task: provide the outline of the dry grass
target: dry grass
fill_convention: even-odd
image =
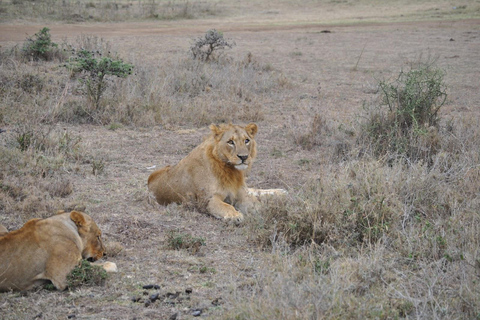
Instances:
[[[90,22],[107,21],[111,22],[118,21],[146,19],[161,20],[184,19],[193,19],[208,16],[214,16],[222,11],[217,4],[203,1],[180,1],[176,2],[168,1],[132,1],[128,2],[124,1],[109,1],[105,2],[97,1],[59,1],[55,0],[36,3],[26,0],[14,0],[1,4],[0,14],[4,17],[10,19],[14,18],[42,20],[64,21],[72,23],[90,21]]]
[[[202,33],[181,34],[184,28],[164,35],[132,40],[133,36],[103,38],[95,35],[77,35],[61,44],[115,55],[134,65],[134,73],[124,79],[108,78],[108,86],[97,107],[93,109],[79,80],[72,78],[60,54],[51,61],[30,61],[20,55],[21,43],[0,49],[0,128],[8,130],[0,135],[0,223],[14,230],[33,217],[47,217],[59,209],[79,209],[90,213],[102,230],[109,260],[117,263],[120,271],[95,285],[64,292],[38,291],[25,294],[1,293],[2,319],[35,318],[123,319],[190,318],[199,313],[212,319],[307,319],[478,318],[480,314],[480,254],[480,200],[480,133],[475,103],[479,99],[478,22],[453,22],[447,36],[442,24],[338,27],[317,27],[289,30],[242,29],[225,34],[238,44],[213,61],[196,61],[188,53],[189,41]],[[149,198],[145,183],[152,168],[179,162],[208,132],[208,123],[229,122],[258,122],[259,156],[248,181],[253,187],[286,188],[290,194],[280,199],[263,198],[260,213],[246,217],[244,225],[236,226],[217,221],[190,205],[159,206]],[[376,121],[375,114],[362,114],[362,105],[378,105],[378,78],[393,78],[420,54],[411,47],[439,54],[438,64],[446,71],[445,82],[449,98],[429,131],[422,132],[424,140],[412,140],[419,156],[407,157],[398,152],[376,152],[372,140],[364,139],[365,120]],[[82,19],[93,20],[191,18],[190,7],[196,19],[210,13],[229,15],[243,10],[226,2],[149,2],[123,3],[70,2],[62,14],[56,7],[46,19],[67,20],[78,4]],[[360,12],[372,11],[372,1],[304,2],[312,11],[306,13],[289,1],[276,2],[276,9],[267,1],[255,1],[258,15],[244,18],[283,25],[292,13],[308,20],[313,11],[326,8],[333,20],[355,22]],[[409,13],[405,19],[438,19],[458,15],[447,2],[420,1],[397,9]],[[31,10],[32,2],[20,2],[16,13],[5,3],[0,3],[0,13],[12,19]],[[464,16],[475,15],[477,6],[469,3],[460,9]],[[382,4],[373,13],[384,15]],[[390,16],[393,21],[404,17]]]

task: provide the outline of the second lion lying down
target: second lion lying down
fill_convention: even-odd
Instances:
[[[198,146],[175,166],[167,166],[152,173],[148,179],[148,186],[155,196],[157,201],[164,205],[174,202],[194,201],[205,204],[208,212],[218,218],[224,219],[243,220],[243,215],[255,210],[258,201],[254,195],[286,193],[280,189],[261,190],[247,189],[245,181],[245,174],[251,167],[257,152],[254,138],[258,130],[257,124],[251,123],[244,127],[230,124],[217,126],[210,125],[211,134]]]
[[[101,231],[90,216],[82,212],[73,211],[69,213],[63,212],[45,219],[31,219],[19,230],[8,232],[6,228],[0,225],[0,292],[12,290],[21,291],[33,288],[50,280],[57,289],[64,290],[67,286],[67,276],[82,258],[94,261],[103,257],[105,250],[101,238]]]

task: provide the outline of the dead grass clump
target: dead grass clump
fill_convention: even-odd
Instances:
[[[58,120],[60,111],[66,100],[69,89],[68,73],[62,72],[57,63],[52,61],[29,63],[24,63],[21,57],[17,57],[15,52],[9,52],[4,59],[0,61],[2,67],[0,69],[0,82],[3,86],[0,90],[0,122],[6,124],[20,124],[33,121],[37,123],[54,123]],[[42,68],[37,65],[42,63]]]
[[[119,255],[123,252],[125,248],[124,247],[120,242],[116,241],[105,242],[106,254],[109,257],[115,257]]]
[[[45,218],[64,206],[65,199],[73,193],[74,185],[67,173],[77,171],[82,161],[84,154],[79,138],[64,130],[48,126],[41,126],[33,123],[29,126],[23,125],[9,128],[7,132],[2,134],[3,141],[0,147],[0,158],[2,165],[2,171],[0,175],[0,192],[2,200],[1,213],[8,218],[9,229],[17,228],[31,218]]]
[[[295,143],[305,149],[310,150],[317,146],[319,146],[325,143],[325,136],[330,134],[331,130],[328,126],[325,118],[318,114],[315,114],[306,133],[294,137]]]
[[[268,262],[269,268],[258,274],[253,285],[248,288],[249,294],[242,294],[240,287],[226,297],[226,301],[234,307],[223,316],[224,319],[346,319],[355,318],[370,319],[374,318],[385,319],[409,316],[413,314],[411,305],[407,304],[406,299],[392,299],[389,295],[381,294],[385,287],[385,281],[391,281],[389,269],[394,266],[394,261],[385,259],[383,248],[366,252],[362,255],[351,257],[347,257],[324,246],[320,247],[315,246],[298,250],[288,255],[281,254],[275,255]],[[322,256],[327,256],[330,262],[329,272],[323,273],[317,272],[315,267],[317,259]]]
[[[393,226],[399,223],[400,200],[395,196],[396,188],[396,179],[394,170],[387,167],[380,166],[374,161],[358,161],[340,169],[330,169],[334,172],[323,172],[323,176],[304,185],[299,193],[293,196],[287,196],[285,200],[268,203],[263,206],[260,219],[252,223],[253,231],[256,235],[256,240],[263,246],[274,246],[276,241],[283,241],[293,248],[306,244],[313,243],[319,244],[324,243],[337,247],[346,246],[356,246],[366,244],[374,244],[391,231]],[[389,180],[384,179],[392,174]]]
[[[132,124],[133,119],[137,125],[168,124],[183,125],[190,124],[201,126],[214,122],[243,121],[257,121],[264,118],[264,101],[269,100],[281,89],[278,80],[279,75],[274,72],[265,72],[257,69],[254,64],[246,64],[225,57],[215,61],[205,62],[188,58],[181,58],[175,61],[167,61],[156,68],[141,66],[136,66],[135,74],[121,82],[116,83],[117,87],[111,87],[121,94],[116,96],[108,94],[109,103],[115,111],[110,120],[127,124]]]

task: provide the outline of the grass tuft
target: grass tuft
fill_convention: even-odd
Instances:
[[[108,275],[106,271],[100,266],[94,265],[89,262],[83,259],[70,273],[67,277],[67,284],[69,289],[71,290],[78,287],[85,286],[103,286]]]

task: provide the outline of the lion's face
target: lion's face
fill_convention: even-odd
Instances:
[[[78,228],[78,231],[84,245],[84,248],[82,252],[82,258],[86,259],[90,261],[95,261],[103,257],[105,250],[105,248],[101,239],[101,231],[91,217],[85,214],[75,211],[71,211],[71,218],[76,224]]]
[[[218,127],[214,125],[210,126],[217,144],[216,145],[216,155],[224,162],[234,167],[238,170],[245,170],[250,167],[256,155],[256,145],[254,137],[258,129],[256,124],[252,123],[244,127],[230,124],[228,125],[222,125]]]

